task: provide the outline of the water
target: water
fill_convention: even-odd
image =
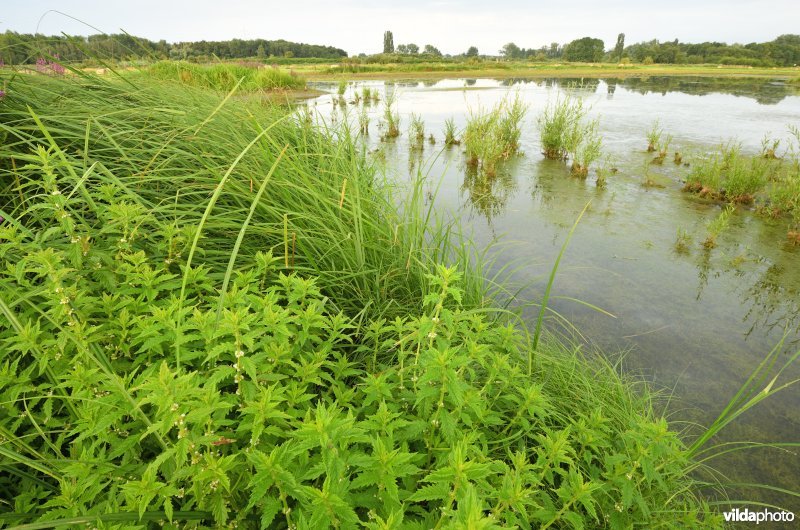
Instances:
[[[588,201],[592,202],[570,244],[557,277],[551,307],[574,325],[587,343],[608,352],[624,352],[624,369],[648,380],[672,396],[666,407],[675,428],[692,431],[689,421],[709,425],[768,352],[788,333],[785,356],[800,347],[800,249],[786,244],[787,220],[770,221],[747,210],[738,211],[712,251],[701,249],[707,222],[719,214],[720,206],[680,191],[689,168],[672,163],[672,152],[662,166],[649,166],[645,134],[656,118],[687,161],[734,138],[746,153],[758,153],[765,134],[789,143],[788,125],[800,125],[800,96],[797,90],[779,81],[685,78],[653,78],[618,80],[544,80],[540,81],[465,79],[418,82],[362,82],[349,88],[346,99],[363,86],[396,92],[402,135],[394,140],[380,143],[377,125],[383,106],[369,106],[370,134],[365,140],[370,150],[380,152],[387,171],[401,182],[420,169],[427,173],[432,191],[441,181],[435,209],[457,215],[480,247],[504,241],[497,267],[510,263],[517,267],[512,280],[527,287],[519,294],[522,301],[540,299],[551,267],[569,228]],[[587,180],[573,179],[564,163],[542,159],[535,119],[558,91],[580,95],[592,105],[591,116],[599,116],[605,151],[619,170],[602,189],[597,187],[593,170]],[[462,147],[442,148],[444,121],[450,117],[463,129],[470,109],[489,108],[511,92],[518,92],[530,106],[522,132],[522,156],[507,163],[491,183],[467,176]],[[796,441],[800,432],[800,387],[791,387],[740,418],[720,440]],[[716,466],[735,482],[762,482],[800,491],[800,460],[794,452],[762,450],[716,461]],[[439,143],[411,151],[407,131],[411,111],[423,117],[427,134],[433,133]],[[778,502],[800,513],[800,505],[795,498],[745,489],[739,499]],[[325,95],[309,103],[325,117],[343,115],[332,107],[333,96]],[[675,252],[677,229],[685,230],[693,237],[688,253]],[[616,319],[568,299],[579,299],[612,313]],[[661,187],[643,187],[645,172]],[[336,85],[320,83],[317,87],[335,93]],[[793,366],[787,378],[800,377],[800,369]],[[360,107],[347,105],[353,120]],[[527,311],[529,321],[536,317],[534,309]]]

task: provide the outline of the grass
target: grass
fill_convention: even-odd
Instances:
[[[542,153],[547,159],[562,160],[572,159],[571,172],[574,176],[585,178],[588,174],[590,164],[601,158],[602,154],[602,139],[599,133],[599,119],[587,120],[588,109],[581,98],[577,98],[567,94],[559,94],[554,101],[550,101],[537,119]]]
[[[731,215],[735,212],[734,207],[729,205],[723,211],[707,224],[707,234],[706,238],[703,242],[703,247],[707,250],[715,248],[717,244],[716,242],[718,237],[726,230],[729,225]]]
[[[345,127],[314,129],[305,117],[250,99],[140,78],[137,86],[93,77],[66,79],[22,75],[14,78],[0,109],[0,214],[0,360],[4,383],[0,391],[2,521],[42,528],[98,521],[133,526],[157,520],[170,527],[359,527],[485,527],[721,527],[721,517],[700,497],[702,460],[717,454],[708,440],[753,402],[735,399],[708,436],[687,447],[654,410],[649,390],[621,376],[618,366],[547,335],[540,316],[532,340],[512,314],[491,304],[493,279],[485,277],[481,258],[453,225],[437,219],[418,179],[402,195],[381,180]],[[769,372],[756,372],[753,387]]]
[[[425,130],[424,123],[421,116],[412,113],[410,117],[409,132],[409,138],[412,143],[410,144],[412,148],[420,149],[425,139]]]
[[[648,152],[654,152],[660,149],[660,145],[661,137],[663,134],[663,130],[660,126],[660,122],[656,119],[652,124],[650,129],[647,131],[646,135],[648,144],[647,149]]]
[[[521,132],[521,125],[528,108],[522,101],[518,93],[512,97],[507,97],[490,109],[471,109],[463,136],[468,166],[479,168],[485,176],[496,176],[499,163],[519,153],[519,143]]]
[[[256,69],[229,63],[206,66],[186,62],[174,61],[160,61],[142,70],[143,74],[155,79],[176,82],[191,86],[207,88],[225,92],[229,92],[238,85],[238,91],[247,92],[286,89],[305,89],[305,83],[303,79],[275,68],[260,68]]]
[[[445,120],[445,124],[444,139],[445,146],[450,147],[461,143],[457,136],[456,128],[454,119],[452,117]]]
[[[752,204],[755,200],[756,194],[762,190],[770,178],[770,174],[775,170],[775,166],[762,157],[747,156],[742,153],[740,144],[730,142],[719,147],[717,151],[706,157],[695,162],[692,170],[688,176],[684,190],[697,193],[701,196],[707,197],[726,202],[744,204]]]
[[[389,139],[398,137],[400,134],[400,118],[399,113],[393,108],[394,106],[396,96],[394,92],[388,92],[384,99],[384,120],[383,122],[384,132],[381,139]]]

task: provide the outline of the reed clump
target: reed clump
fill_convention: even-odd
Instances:
[[[491,109],[485,109],[471,110],[463,136],[463,141],[465,146],[467,165],[479,168],[483,174],[490,177],[496,175],[499,163],[519,153],[522,120],[527,112],[527,106],[521,99],[518,93],[512,98],[505,98]]]
[[[717,239],[729,226],[731,216],[735,210],[734,206],[728,205],[712,220],[707,225],[707,234],[702,246],[707,250],[714,249],[717,245]]]
[[[384,103],[383,124],[384,132],[381,138],[383,140],[395,138],[400,135],[400,116],[398,111],[394,107],[396,97],[394,92],[390,92],[385,96]]]
[[[657,118],[652,124],[650,129],[647,131],[646,136],[648,144],[647,149],[648,152],[654,152],[658,150],[660,145],[662,134],[663,136],[663,130],[660,125],[660,122]]]
[[[572,160],[571,171],[573,176],[584,178],[588,176],[589,168],[591,164],[602,157],[602,138],[599,132],[599,119],[587,119],[589,109],[584,103],[583,99],[567,95],[559,95],[555,101],[549,103],[537,119],[544,158],[559,160]]]
[[[425,139],[425,129],[424,122],[421,116],[414,113],[410,114],[409,137],[410,147],[413,149],[421,149]]]
[[[741,150],[741,144],[734,142],[728,142],[709,155],[696,161],[687,179],[683,190],[695,193],[701,196],[729,203],[752,204],[755,200],[757,193],[762,190],[768,181],[768,177],[774,168],[769,162],[761,157],[755,157],[744,155]]]
[[[445,146],[450,147],[457,145],[461,143],[457,136],[457,133],[454,119],[451,117],[446,119],[445,123],[444,140]]]

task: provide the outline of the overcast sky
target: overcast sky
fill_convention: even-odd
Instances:
[[[246,39],[251,38],[280,39],[341,47],[351,54],[380,52],[382,48],[382,34],[387,29],[393,32],[395,45],[403,43],[432,44],[445,53],[461,53],[474,44],[482,53],[494,54],[508,41],[527,48],[589,36],[604,39],[607,49],[613,47],[617,34],[624,31],[627,44],[655,38],[688,42],[716,41],[745,43],[766,41],[786,33],[800,33],[800,2],[796,0],[671,0],[662,2],[642,0],[600,0],[540,1],[504,0],[500,6],[485,0],[397,0],[390,2],[375,0],[313,0],[309,1],[237,0],[206,0],[184,1],[158,0],[1,0],[0,31],[11,30],[23,33],[66,34],[85,35],[98,32],[87,25],[108,33],[125,32],[155,40],[165,39],[169,41]],[[50,10],[58,10],[83,22],[78,22]]]

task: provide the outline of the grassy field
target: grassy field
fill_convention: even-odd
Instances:
[[[760,68],[737,66],[707,65],[650,65],[632,64],[628,65],[599,63],[534,63],[482,61],[478,62],[440,62],[405,64],[393,64],[293,65],[291,69],[311,80],[325,80],[338,78],[343,75],[353,79],[428,78],[461,77],[496,78],[597,77],[694,76],[717,77],[796,78],[800,75],[800,68]]]
[[[383,180],[345,127],[318,129],[301,114],[251,98],[235,98],[210,88],[143,77],[17,75],[2,79],[5,91],[0,103],[0,401],[0,525],[42,528],[89,524],[138,529],[160,521],[166,528],[487,528],[718,528],[726,492],[706,463],[730,447],[715,447],[712,440],[719,429],[779,389],[762,391],[767,371],[777,360],[773,351],[716,422],[695,440],[684,440],[657,411],[653,394],[601,356],[528,329],[493,299],[506,286],[485,274],[484,258],[453,224],[437,218],[419,180],[402,190]]]

